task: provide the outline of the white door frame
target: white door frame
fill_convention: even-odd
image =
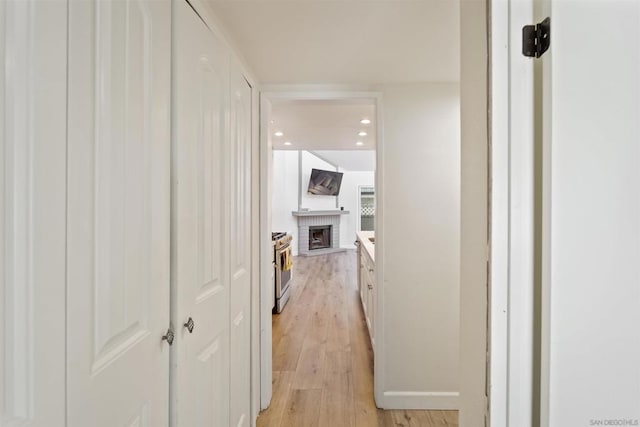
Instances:
[[[490,159],[491,188],[490,231],[490,303],[489,310],[490,356],[489,399],[490,425],[496,427],[517,426],[532,426],[532,416],[534,349],[533,343],[534,287],[534,216],[534,61],[521,54],[522,26],[534,23],[534,0],[491,0],[490,47],[490,124],[491,128]]]
[[[260,336],[259,340],[260,352],[260,408],[265,409],[269,406],[272,395],[272,349],[271,298],[270,294],[273,290],[271,282],[272,255],[271,234],[271,198],[270,183],[273,179],[271,161],[272,149],[268,132],[268,124],[270,112],[270,100],[342,100],[369,99],[373,101],[376,108],[376,163],[375,184],[377,201],[383,198],[383,154],[382,97],[381,92],[374,92],[330,90],[312,90],[295,87],[284,87],[276,90],[262,92],[260,99],[260,252]],[[383,215],[381,203],[377,203],[375,220],[376,236],[376,278],[380,290],[379,295],[383,295],[383,264],[384,254],[382,222]],[[383,346],[377,346],[374,367],[374,394],[379,406],[382,401],[384,380],[383,376],[384,356]],[[384,316],[383,298],[378,298],[376,311],[376,325],[382,325]],[[376,327],[374,333],[376,342],[383,342],[383,328]]]

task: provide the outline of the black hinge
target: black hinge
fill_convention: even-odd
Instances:
[[[522,31],[523,35],[523,39],[522,52],[524,56],[539,58],[547,51],[550,45],[550,18],[546,17],[542,22],[535,25],[530,25],[524,26]]]

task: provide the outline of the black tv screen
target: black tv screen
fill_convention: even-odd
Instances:
[[[343,173],[339,172],[322,170],[316,169],[312,169],[308,190],[308,194],[336,196],[339,194]]]

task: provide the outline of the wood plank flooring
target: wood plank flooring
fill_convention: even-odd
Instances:
[[[458,426],[458,411],[440,411],[380,410],[375,407],[373,396],[373,355],[357,291],[355,250],[312,257],[295,257],[290,300],[281,315],[273,315],[273,395],[270,407],[258,416],[257,427],[392,427],[408,427]]]

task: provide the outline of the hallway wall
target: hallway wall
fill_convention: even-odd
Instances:
[[[487,96],[486,92],[487,72],[487,57],[486,38],[478,36],[486,34],[486,2],[482,0],[461,1],[461,80],[460,84],[461,100],[461,161],[462,165],[461,188],[461,243],[460,316],[460,426],[484,425],[486,405],[487,298],[487,272],[488,246],[487,224],[488,220],[487,203]]]
[[[384,300],[384,344],[386,360],[384,366],[384,400],[386,407],[457,408],[459,385],[458,371],[459,340],[460,160],[459,88],[458,83],[382,85],[384,120],[384,193],[383,197],[384,263]]]

